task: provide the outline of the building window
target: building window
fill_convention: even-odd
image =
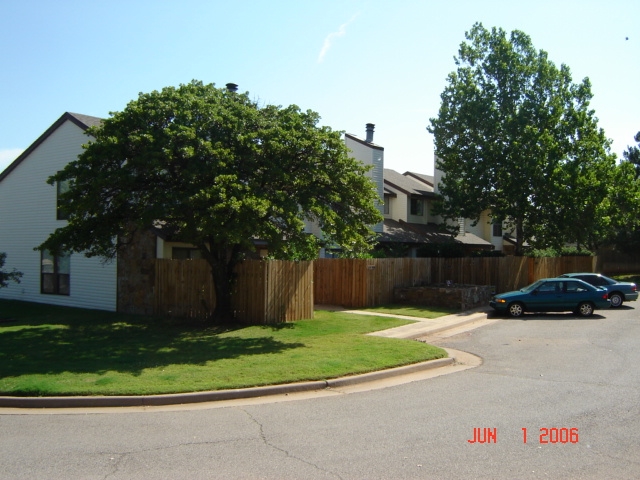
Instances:
[[[202,258],[200,250],[195,248],[176,247],[172,247],[172,259],[177,260],[185,260],[198,259]]]
[[[493,221],[492,226],[493,233],[492,233],[494,237],[502,237],[503,233],[502,228],[502,222],[497,221]]]
[[[41,293],[45,294],[70,295],[70,258],[69,254],[64,254],[56,256],[52,255],[48,250],[41,252]]]
[[[411,198],[410,211],[411,215],[419,216],[423,216],[424,214],[424,203],[423,199],[417,198]]]
[[[391,196],[389,195],[384,195],[384,214],[387,214],[387,216],[390,212],[390,204]]]
[[[68,213],[64,207],[64,202],[62,202],[60,198],[61,194],[66,193],[69,189],[69,183],[68,179],[63,181],[58,181],[56,185],[57,191],[56,199],[57,213],[57,220],[68,220]]]

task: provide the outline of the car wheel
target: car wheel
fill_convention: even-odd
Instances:
[[[614,293],[610,294],[609,298],[611,303],[611,307],[614,308],[620,307],[622,305],[623,301],[622,295],[620,293],[614,292]]]
[[[592,315],[594,311],[594,306],[589,302],[582,302],[578,305],[577,312],[581,317],[588,317]]]
[[[514,317],[514,318],[522,316],[524,312],[524,308],[523,304],[517,302],[509,305],[508,310],[509,316]]]

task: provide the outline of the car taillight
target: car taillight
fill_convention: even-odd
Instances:
[[[637,287],[634,283],[631,288],[632,292],[636,292],[637,291]]]
[[[605,294],[601,297],[604,299],[608,299],[608,294]]]

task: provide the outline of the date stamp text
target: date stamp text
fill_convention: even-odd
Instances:
[[[537,440],[539,444],[575,444],[579,442],[579,433],[578,428],[541,428],[529,438],[527,428],[522,427],[522,439],[525,444],[529,441],[533,441]],[[466,441],[471,444],[478,443],[482,444],[487,443],[497,443],[498,439],[498,435],[497,428],[483,428],[473,428],[472,437]]]

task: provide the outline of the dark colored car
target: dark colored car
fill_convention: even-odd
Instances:
[[[620,307],[625,301],[634,301],[638,299],[638,291],[635,283],[627,282],[620,282],[616,280],[597,273],[568,273],[559,276],[562,278],[577,278],[595,286],[601,286],[607,289],[612,308]]]
[[[520,317],[526,312],[556,312],[571,311],[583,317],[591,316],[595,309],[603,309],[611,306],[607,290],[601,287],[596,287],[578,279],[568,278],[549,278],[539,280],[532,284],[517,291],[513,291],[495,295],[490,302],[490,306],[500,313],[507,313],[512,317]]]

